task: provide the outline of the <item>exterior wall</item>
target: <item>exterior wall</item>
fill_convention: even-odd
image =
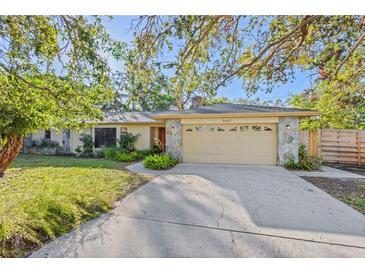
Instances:
[[[82,129],[80,132],[75,129],[71,129],[69,132],[69,138],[66,130],[59,131],[52,129],[51,132],[51,139],[58,142],[61,147],[63,147],[63,152],[67,154],[76,152],[75,150],[78,146],[82,146],[84,144],[79,140],[82,134],[88,134],[92,136],[94,141],[94,128],[112,127],[117,129],[117,139],[119,139],[122,127],[126,127],[128,133],[136,134],[140,134],[140,135],[136,143],[136,149],[141,150],[152,149],[153,140],[158,134],[158,128],[150,125],[142,125],[120,124],[108,124],[106,125],[99,125],[95,127],[91,128]],[[36,133],[32,134],[32,140],[41,140],[45,136],[44,130],[38,130]]]
[[[121,127],[126,127],[128,133],[132,133],[133,135],[140,134],[140,135],[137,140],[136,145],[136,149],[141,150],[151,149],[152,144],[151,143],[151,129],[150,131],[151,126],[147,125],[128,125],[124,126],[122,125],[118,125],[119,129]],[[118,131],[117,129],[117,138],[119,138]],[[120,130],[119,133],[120,135]]]
[[[56,141],[60,146],[64,145],[62,143],[62,131],[57,130],[53,129],[51,129],[51,140]],[[45,130],[43,129],[39,129],[41,130],[38,130],[34,133],[32,135],[32,140],[39,140],[39,141],[45,137]]]
[[[62,131],[53,129],[49,130],[51,131],[51,140],[55,141],[60,145],[58,146],[63,146],[62,139]]]
[[[108,124],[104,125],[103,124],[93,127],[92,133],[89,133],[93,136],[93,140],[95,140],[95,133],[94,129],[97,128],[116,128],[117,141],[120,137],[121,131],[122,126],[123,127],[127,128],[127,132],[134,134],[132,135],[140,134],[140,135],[137,140],[136,145],[136,149],[139,150],[145,150],[150,149],[152,148],[151,137],[151,125],[142,125],[120,124]]]
[[[41,129],[39,130],[38,130],[34,133],[32,135],[32,140],[40,140],[45,137],[45,130]]]
[[[87,134],[91,135],[91,128],[87,128],[80,131],[75,130],[77,129],[71,129],[70,132],[70,152],[72,153],[76,153],[75,149],[79,146],[82,146],[83,144],[79,139],[81,136],[81,134]]]
[[[291,157],[294,161],[298,161],[299,137],[299,118],[280,117],[278,125],[278,165],[283,166]]]
[[[62,132],[62,139],[63,153],[66,154],[70,154],[71,152],[70,144],[71,146],[70,139],[70,129],[63,129]]]
[[[182,160],[182,128],[181,121],[179,120],[167,120],[166,123],[166,152],[172,157],[180,161]]]
[[[158,139],[159,135],[159,127],[151,127],[150,130],[150,142],[151,148],[153,148],[154,140],[154,139]]]

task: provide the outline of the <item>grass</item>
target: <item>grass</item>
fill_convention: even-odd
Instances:
[[[328,178],[322,177],[301,177],[325,191],[334,197],[349,205],[363,214],[365,214],[365,180],[361,179]]]
[[[352,196],[336,196],[338,199],[349,205],[365,215],[365,192],[363,192],[364,194],[361,196],[356,197]]]
[[[25,256],[33,249],[40,246],[45,242],[69,231],[82,223],[111,209],[116,200],[120,199],[146,182],[146,178],[131,173],[123,169],[119,162],[100,159],[79,159],[67,157],[27,155],[20,155],[6,173],[5,177],[0,180],[0,257],[20,257]]]

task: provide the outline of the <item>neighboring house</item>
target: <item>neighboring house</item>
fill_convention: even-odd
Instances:
[[[156,113],[142,112],[110,113],[96,126],[82,131],[92,136],[96,147],[114,145],[121,134],[128,132],[141,135],[137,142],[136,149],[148,149],[152,148],[154,138],[160,139],[166,146],[167,153],[184,162],[244,164],[283,165],[289,158],[298,159],[299,135],[299,119],[319,115],[318,111],[289,108],[233,104],[216,104],[208,106],[198,106],[189,110],[177,111],[169,111]],[[81,133],[71,129],[69,140],[61,140],[60,144],[70,143],[70,152],[75,152],[75,148],[81,145],[79,139]],[[67,135],[51,130],[50,138],[58,141]],[[32,136],[39,138],[49,133],[45,131],[41,131]]]

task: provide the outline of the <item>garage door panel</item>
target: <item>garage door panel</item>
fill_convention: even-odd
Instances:
[[[276,148],[277,128],[276,124],[261,124],[249,125],[237,124],[225,125],[217,124],[215,125],[184,125],[183,130],[183,158],[184,162],[228,163],[247,164],[259,164],[276,165]]]

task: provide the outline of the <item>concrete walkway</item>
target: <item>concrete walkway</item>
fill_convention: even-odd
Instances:
[[[291,172],[299,176],[317,177],[338,178],[365,179],[365,176],[338,169],[326,166],[322,166],[322,171],[300,171],[292,170]]]
[[[141,161],[142,162],[137,162],[137,163],[126,166],[126,170],[127,168],[129,171],[143,175],[161,175],[166,174],[170,171],[162,170],[154,170],[148,169],[143,166],[143,162]]]
[[[265,166],[199,164],[181,164],[153,180],[124,199],[108,214],[84,224],[78,229],[52,242],[33,254],[32,257],[365,257],[365,216],[294,174],[281,167]]]

